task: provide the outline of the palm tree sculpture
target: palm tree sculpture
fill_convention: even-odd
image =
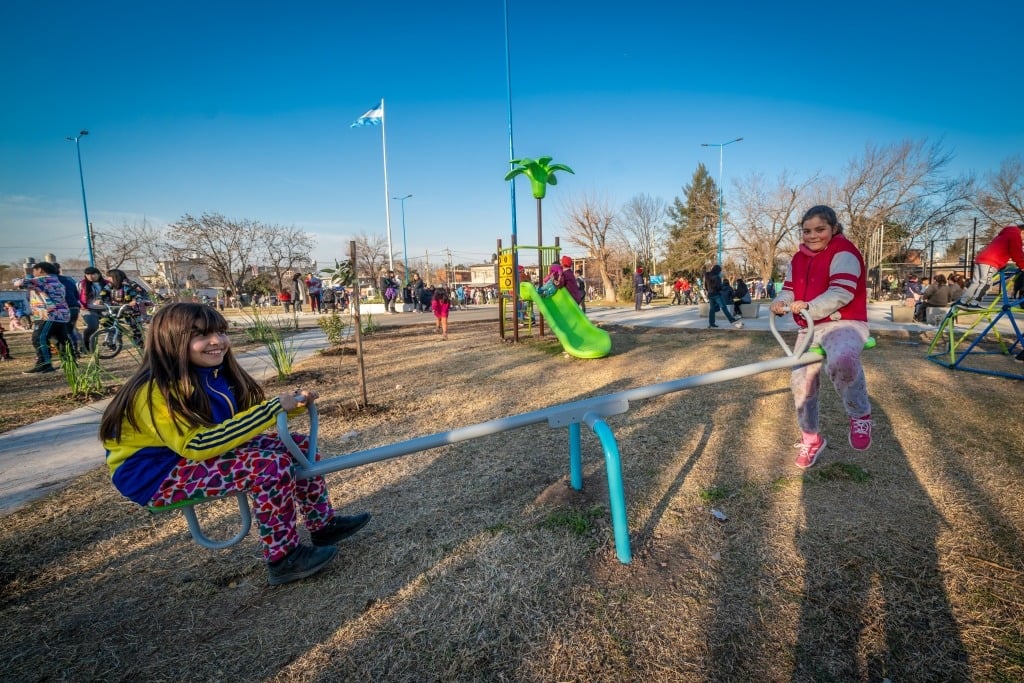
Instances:
[[[564,171],[574,175],[574,170],[563,164],[551,164],[552,157],[547,156],[536,159],[524,158],[513,160],[509,163],[518,166],[505,175],[505,181],[510,181],[519,175],[524,175],[530,179],[532,193],[537,201],[538,248],[542,247],[542,216],[541,203],[546,194],[547,185],[557,185],[557,179],[555,175],[556,171]],[[538,255],[538,268],[541,265]]]

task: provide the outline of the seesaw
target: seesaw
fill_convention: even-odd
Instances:
[[[770,329],[785,353],[783,357],[683,378],[558,405],[357,452],[315,460],[319,419],[315,405],[309,408],[310,424],[307,449],[304,453],[291,438],[286,413],[278,415],[278,434],[296,462],[295,476],[301,479],[324,475],[364,465],[545,422],[552,428],[567,427],[569,437],[569,479],[573,489],[581,491],[583,484],[581,424],[586,424],[600,441],[605,460],[611,514],[617,557],[623,565],[632,562],[620,454],[614,433],[604,418],[628,412],[631,401],[648,399],[683,390],[747,377],[762,373],[822,362],[824,355],[807,350],[815,326],[803,311],[807,325],[806,334],[798,336],[798,343],[792,350],[777,329],[774,315],[770,317]],[[193,537],[199,545],[213,549],[227,548],[240,542],[250,531],[252,518],[245,492],[235,494],[241,515],[241,531],[227,540],[213,540],[204,533],[195,514],[195,505],[219,499],[209,498],[149,509],[155,511],[182,509]]]

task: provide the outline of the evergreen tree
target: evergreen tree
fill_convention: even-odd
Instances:
[[[718,197],[718,186],[703,163],[698,163],[690,184],[682,188],[684,199],[676,197],[667,209],[669,220],[666,226],[669,234],[668,264],[672,272],[684,272],[694,276],[702,275],[715,260],[717,251]]]

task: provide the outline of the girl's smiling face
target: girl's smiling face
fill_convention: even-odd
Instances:
[[[189,361],[195,366],[208,368],[219,366],[223,361],[225,354],[230,347],[230,342],[228,336],[220,332],[212,331],[205,334],[194,332],[189,344]]]
[[[831,226],[820,216],[813,216],[802,224],[801,229],[801,238],[804,245],[813,252],[819,252],[825,249],[832,238],[834,234],[835,229]]]

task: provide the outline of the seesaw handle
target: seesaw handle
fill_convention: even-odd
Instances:
[[[296,461],[300,465],[300,469],[309,469],[315,461],[317,450],[318,428],[318,410],[313,403],[307,407],[310,423],[307,452],[303,453],[292,437],[289,429],[287,413],[283,412],[278,415],[277,421],[279,438]]]
[[[799,314],[804,318],[807,323],[806,334],[802,336],[802,342],[800,342],[801,336],[796,337],[798,342],[792,350],[777,328],[776,323],[777,314],[769,312],[769,318],[770,330],[785,352],[787,356],[800,356],[807,351],[813,337],[814,325],[814,321],[809,315],[806,308]],[[790,309],[786,307],[786,313]]]

